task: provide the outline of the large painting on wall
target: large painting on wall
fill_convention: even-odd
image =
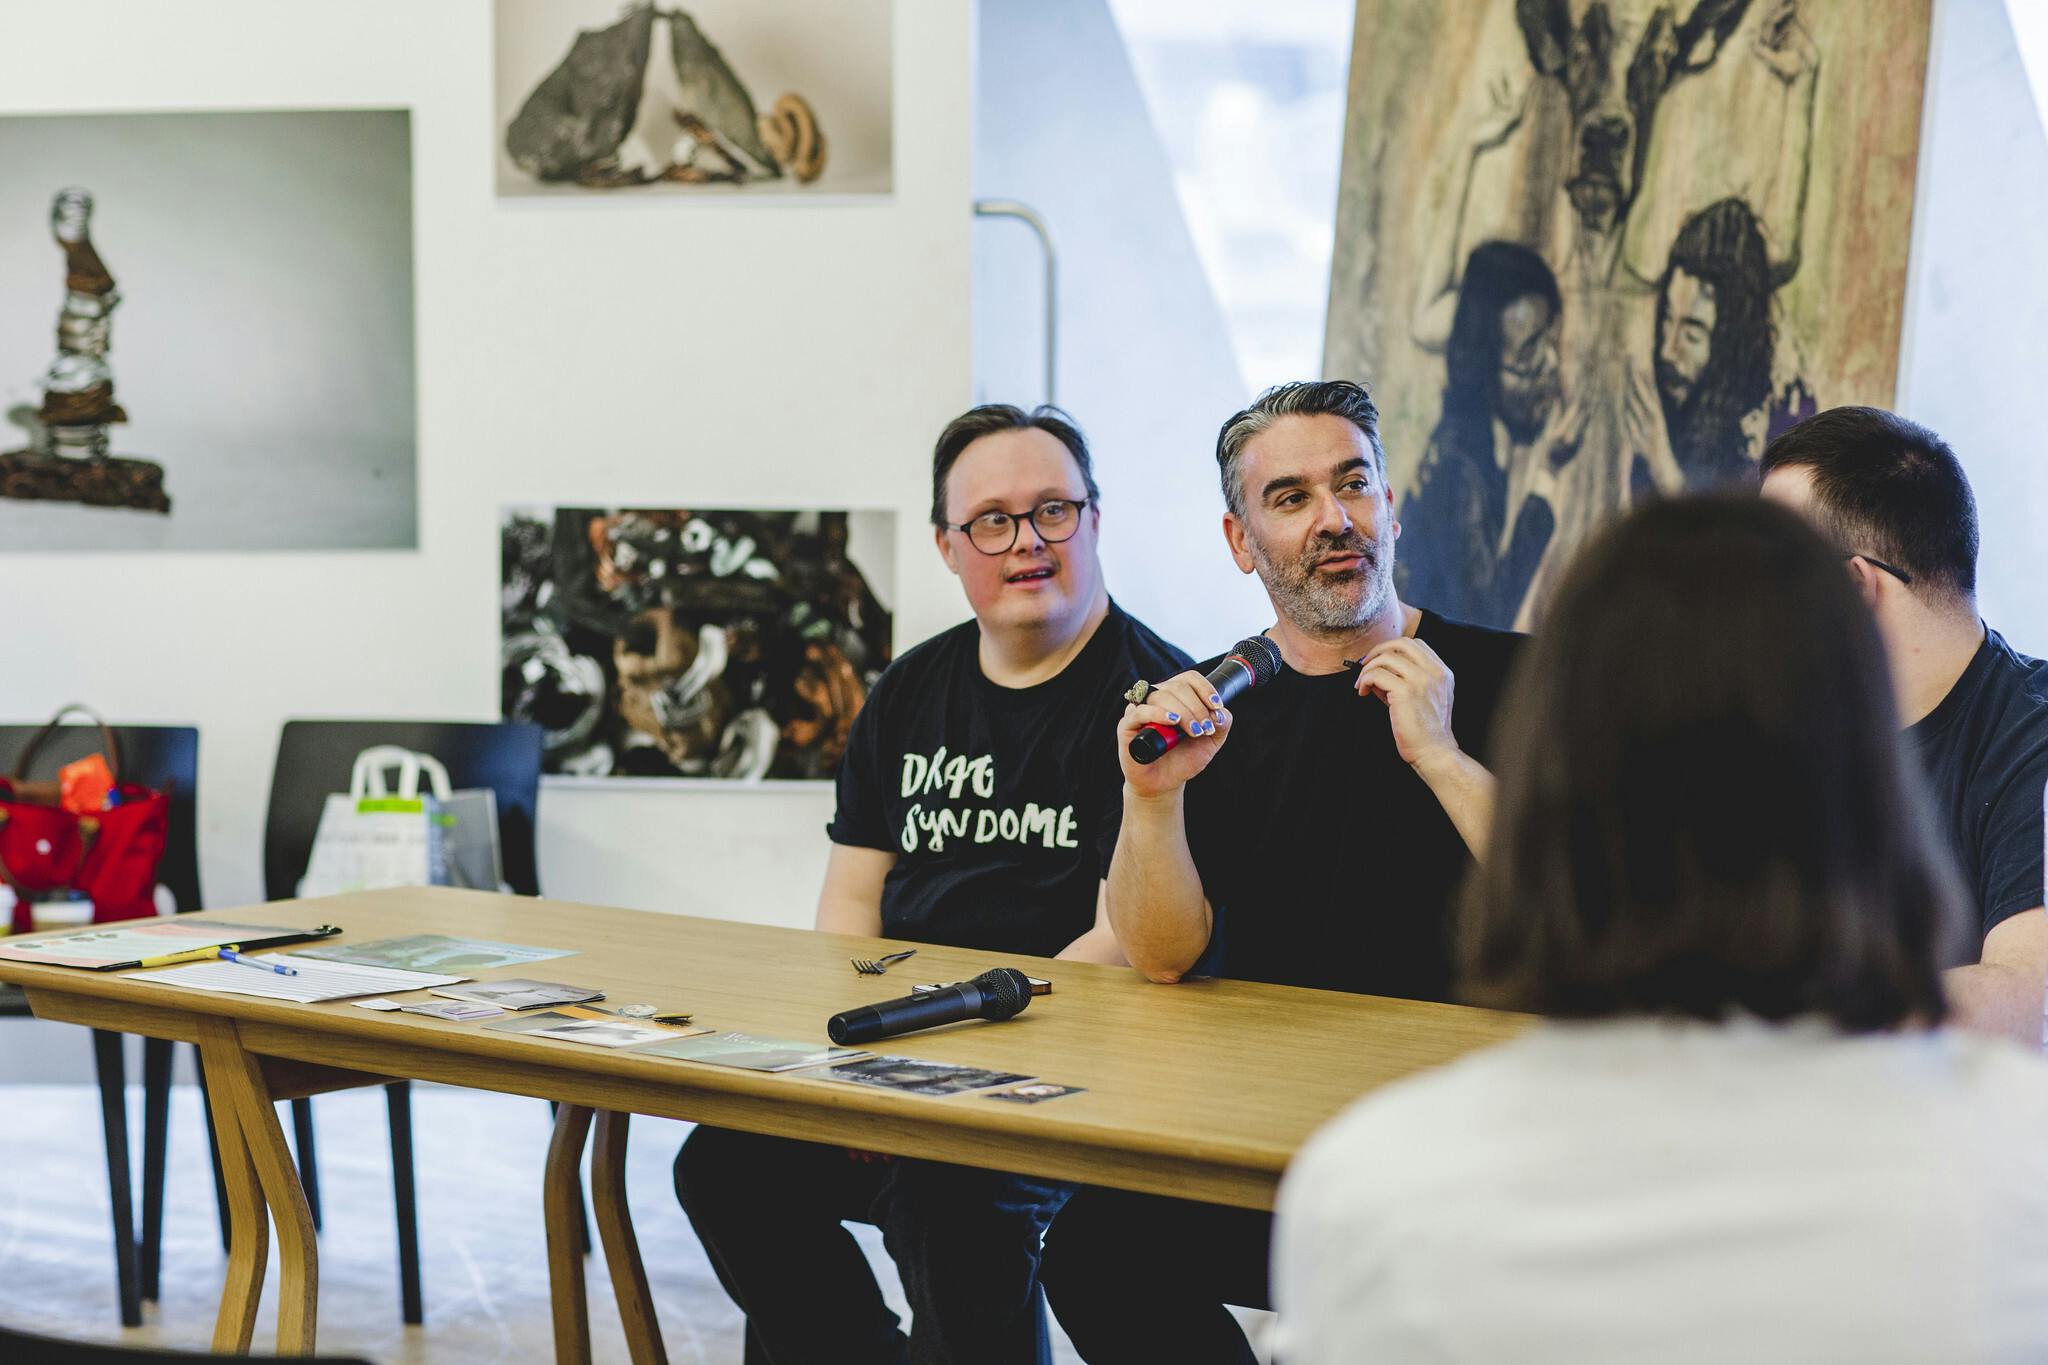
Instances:
[[[695,196],[885,194],[891,189],[893,158],[891,0],[689,0],[687,8],[646,0],[621,6],[614,0],[496,0],[496,176],[499,195],[588,195],[592,192]]]
[[[501,520],[502,714],[543,726],[546,772],[576,776],[819,779],[834,775],[855,714],[891,656],[891,616],[884,596],[894,578],[894,514],[886,511],[509,508]]]
[[[413,549],[417,543],[410,121],[405,110],[0,116],[0,409],[0,545],[11,551]]]
[[[1378,400],[1403,532],[1397,562],[1408,599],[1483,624],[1532,624],[1571,550],[1607,515],[1643,497],[1752,480],[1765,441],[1820,406],[1893,400],[1932,0],[1856,5],[1814,0],[1359,0],[1326,340],[1326,373],[1368,381]]]

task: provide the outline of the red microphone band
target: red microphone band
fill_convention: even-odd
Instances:
[[[1158,736],[1163,745],[1160,753],[1168,752],[1178,744],[1184,736],[1184,732],[1178,728],[1159,723],[1147,723],[1144,728],[1151,731]],[[1223,662],[1236,662],[1250,674],[1257,675],[1257,670],[1251,662],[1238,653],[1232,652],[1224,657]]]

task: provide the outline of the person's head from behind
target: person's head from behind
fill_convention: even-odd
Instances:
[[[1487,242],[1474,249],[1466,262],[1446,351],[1445,422],[1469,422],[1485,433],[1490,452],[1491,422],[1497,418],[1518,444],[1533,441],[1560,398],[1559,339],[1562,303],[1554,275],[1538,254],[1514,242]]]
[[[1086,440],[1067,414],[1047,406],[1028,411],[1011,405],[985,405],[971,409],[946,425],[933,454],[931,519],[939,552],[960,581],[973,612],[984,628],[1057,633],[1081,628],[1104,591],[1098,555],[1099,497]]]
[[[1881,644],[1836,555],[1794,512],[1754,498],[1695,497],[1654,504],[1609,527],[1573,563],[1519,669],[1501,743],[1502,783],[1488,858],[1466,891],[1458,952],[1465,989],[1474,1002],[1558,1016],[1822,1017],[1851,1032],[1886,1029],[1945,1017],[1938,967],[1949,960],[1960,924],[1948,863],[1926,831],[1904,759]]]
[[[1848,406],[1826,410],[1785,431],[1768,445],[1761,460],[1762,495],[1799,510],[1837,549],[1886,633],[1904,630],[1922,613],[1976,620],[1977,513],[1971,487],[1952,449],[1928,428],[1880,408]]]
[[[1378,412],[1366,388],[1347,380],[1295,382],[1270,388],[1223,424],[1215,451],[1227,510],[1224,520],[1226,538],[1241,572],[1257,574],[1280,615],[1306,634],[1327,636],[1352,631],[1374,619],[1393,598],[1394,542],[1399,533],[1378,430]]]

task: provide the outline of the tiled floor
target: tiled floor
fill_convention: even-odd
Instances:
[[[478,1365],[553,1359],[538,1174],[549,1134],[548,1113],[540,1101],[416,1086],[414,1098],[426,1326],[400,1325],[386,1124],[381,1094],[359,1091],[316,1100],[325,1214],[321,1243],[319,1341],[323,1352],[360,1354],[385,1365]],[[118,1325],[97,1095],[87,1086],[31,1085],[0,1089],[0,1322],[55,1335],[203,1348],[209,1340],[224,1268],[196,1091],[179,1085],[173,1095],[161,1305],[145,1305],[146,1326],[123,1335]],[[740,1361],[740,1317],[717,1283],[673,1196],[668,1167],[687,1125],[636,1118],[629,1155],[629,1184],[639,1239],[671,1362],[734,1365]],[[627,1357],[599,1250],[587,1262],[595,1360],[623,1362]],[[872,1229],[857,1227],[896,1311],[907,1318],[898,1286]],[[255,1342],[260,1351],[274,1340],[275,1252]],[[1056,1361],[1079,1360],[1056,1330]]]

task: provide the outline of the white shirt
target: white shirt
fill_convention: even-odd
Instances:
[[[1339,1362],[1558,1365],[1991,1363],[2048,1361],[2048,1063],[2007,1044],[1946,1031],[1847,1037],[1814,1020],[1776,1027],[1747,1019],[1727,1026],[1640,1020],[1538,1025],[1528,1035],[1376,1091],[1318,1132],[1301,1151],[1280,1188],[1275,1241],[1276,1357],[1291,1365]]]

